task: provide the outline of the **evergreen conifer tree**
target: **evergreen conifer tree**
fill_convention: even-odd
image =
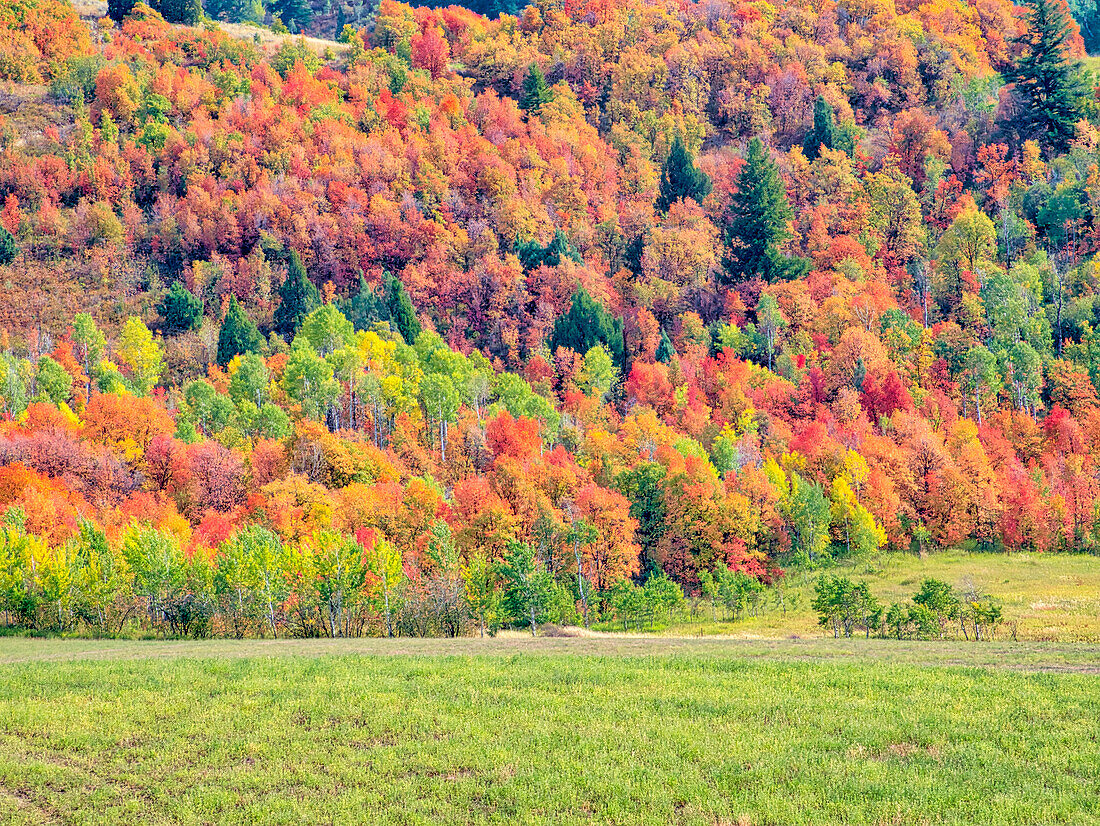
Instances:
[[[176,334],[197,329],[202,325],[203,307],[202,301],[184,287],[181,282],[176,281],[165,295],[158,308],[159,313],[162,319],[162,329],[169,334]]]
[[[312,18],[312,9],[308,0],[274,0],[270,6],[272,13],[278,16],[285,26],[289,27],[293,24],[296,29],[300,30],[309,24]]]
[[[838,138],[834,110],[823,96],[818,96],[815,102],[813,118],[813,127],[806,137],[803,143],[803,152],[810,161],[815,160],[819,155],[822,147],[831,150],[837,148]]]
[[[809,264],[804,259],[785,257],[778,248],[791,236],[788,224],[793,215],[777,165],[770,158],[761,141],[755,137],[749,144],[746,164],[739,177],[737,193],[733,197],[729,211],[727,236],[728,250],[726,269],[731,280],[738,281],[760,276],[769,281],[797,278],[805,274]]]
[[[385,283],[385,304],[391,322],[407,344],[413,344],[421,331],[421,326],[410,298],[399,279],[388,273]]]
[[[132,10],[136,0],[108,0],[107,6],[108,16],[117,23],[120,23]]]
[[[1060,0],[1027,0],[1028,12],[1027,28],[1016,42],[1021,54],[1006,73],[1006,79],[1012,82],[1021,108],[1009,126],[1015,127],[1022,138],[1037,138],[1042,144],[1055,149],[1064,149],[1075,133],[1075,125],[1081,116],[1088,91],[1080,61],[1072,57],[1069,50],[1070,19],[1064,2]]]
[[[655,207],[659,213],[666,213],[671,205],[681,199],[690,198],[700,203],[711,190],[711,182],[708,175],[696,168],[694,159],[678,135],[673,142],[661,174],[658,198],[655,203]]]
[[[0,225],[0,266],[8,265],[17,257],[19,250],[17,243],[13,235],[4,227]]]
[[[570,310],[556,321],[550,343],[551,351],[556,352],[559,347],[568,348],[583,356],[594,346],[601,344],[607,348],[620,372],[624,369],[625,353],[622,320],[612,316],[582,288],[574,294]]]
[[[644,234],[640,234],[636,236],[627,244],[623,254],[623,265],[632,273],[637,277],[641,277],[643,270],[642,260],[644,253],[646,238]]]
[[[195,25],[203,19],[203,8],[200,0],[159,0],[155,6],[167,22],[188,25]]]
[[[232,295],[219,335],[217,354],[217,362],[223,366],[227,365],[235,356],[250,352],[259,352],[264,341],[255,324],[237,302],[236,297]]]
[[[666,331],[662,329],[661,336],[655,355],[657,361],[668,364],[675,354],[675,349]]]
[[[532,270],[544,264],[551,267],[557,267],[564,258],[579,264],[584,262],[580,255],[569,243],[564,233],[559,228],[548,245],[544,248],[535,241],[529,241],[518,244],[516,252],[521,264],[525,270]]]
[[[287,340],[291,340],[302,320],[321,305],[320,293],[308,278],[300,257],[292,250],[287,257],[288,266],[287,275],[279,291],[280,302],[274,316],[275,329]]]
[[[553,94],[548,86],[542,73],[537,64],[531,63],[523,84],[523,92],[520,102],[520,108],[529,113],[538,113],[543,105],[550,102],[553,98]]]
[[[376,322],[389,320],[389,313],[385,304],[374,292],[366,281],[364,275],[360,272],[357,293],[351,298],[338,302],[338,308],[357,330],[367,330]]]

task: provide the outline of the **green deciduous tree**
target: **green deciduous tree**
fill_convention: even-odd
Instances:
[[[241,358],[230,380],[229,393],[234,403],[239,405],[244,401],[250,401],[258,407],[262,407],[268,398],[271,376],[265,362],[262,357],[254,353],[244,353]]]
[[[975,417],[978,424],[982,424],[982,407],[995,404],[1000,387],[1000,374],[996,359],[987,348],[979,344],[971,348],[966,356],[963,377],[963,389],[973,401],[975,409]],[[964,396],[963,409],[965,413],[966,405]]]
[[[37,365],[36,383],[39,396],[58,406],[68,401],[72,388],[73,378],[59,363],[52,358],[44,355],[39,358]]]
[[[768,368],[772,369],[779,334],[787,325],[787,321],[780,309],[777,301],[773,295],[764,293],[759,300],[756,311],[757,320],[756,329],[760,336],[768,359]]]
[[[328,304],[316,309],[303,320],[298,334],[305,337],[321,356],[326,357],[335,351],[350,344],[354,338],[354,327],[342,313],[335,306]]]
[[[230,422],[234,414],[234,407],[230,399],[219,393],[211,383],[205,380],[198,380],[189,383],[184,390],[185,409],[192,423],[198,426],[204,434],[215,435],[221,432]]]
[[[157,383],[164,368],[161,346],[141,319],[131,315],[124,324],[117,351],[119,358],[127,367],[127,386],[136,395],[147,395]]]
[[[958,618],[960,607],[960,599],[951,586],[944,582],[931,578],[927,578],[922,581],[920,589],[913,599],[914,604],[925,607],[935,617],[939,632],[941,637],[945,635],[948,624]]]
[[[526,543],[511,540],[501,570],[504,586],[504,611],[511,621],[528,625],[533,636],[537,635],[538,624],[545,621],[552,603],[554,588],[553,578],[545,566],[537,557],[533,548]]]
[[[446,462],[446,454],[448,427],[456,418],[460,401],[459,395],[449,376],[441,373],[430,373],[424,377],[420,384],[421,396],[428,421],[435,424],[438,429],[441,461]]]
[[[488,632],[493,636],[499,628],[502,619],[503,599],[497,584],[496,571],[484,552],[478,551],[470,554],[467,564],[462,568],[462,576],[464,587],[464,597],[470,612],[477,621],[482,638]]]
[[[282,378],[281,385],[288,395],[301,406],[302,414],[308,418],[322,420],[340,395],[340,384],[334,379],[332,366],[318,354],[304,337],[298,336],[294,341]]]
[[[844,577],[826,575],[819,578],[815,584],[815,596],[811,604],[818,616],[820,625],[832,627],[835,636],[851,637],[854,629],[862,628],[867,636],[879,629],[883,615],[883,609],[864,581],[856,584]]]
[[[602,345],[596,345],[585,354],[583,365],[579,379],[582,388],[590,395],[602,402],[607,400],[618,377],[615,366],[607,349]]]
[[[379,540],[364,550],[363,557],[367,570],[374,577],[376,594],[383,617],[387,637],[394,636],[393,613],[397,606],[396,601],[399,588],[404,579],[404,573],[400,551],[391,543],[385,540]]]
[[[785,515],[793,530],[795,537],[793,548],[798,556],[806,563],[812,566],[828,559],[829,526],[831,513],[829,503],[820,485],[806,480],[796,473],[791,473],[790,492],[784,504]]]

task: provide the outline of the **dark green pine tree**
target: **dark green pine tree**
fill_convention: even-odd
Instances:
[[[0,225],[0,266],[7,265],[14,261],[18,254],[19,248],[13,235],[4,227]]]
[[[676,351],[666,331],[662,329],[661,336],[655,355],[656,360],[666,364],[670,362]]]
[[[558,266],[564,258],[579,264],[583,263],[583,259],[580,255],[569,243],[564,233],[559,228],[546,248],[541,246],[535,241],[530,241],[522,243],[517,246],[517,256],[525,270],[531,270],[543,265],[554,267]]]
[[[624,367],[625,355],[622,320],[611,315],[581,287],[573,296],[570,310],[556,322],[550,341],[551,352],[556,352],[559,347],[569,348],[582,356],[599,343],[605,345],[620,372]]]
[[[696,168],[694,159],[678,135],[673,142],[661,174],[658,197],[655,203],[656,210],[661,213],[666,213],[671,205],[681,199],[690,198],[700,203],[711,190],[712,184],[710,178],[702,171]]]
[[[553,98],[553,94],[546,82],[543,74],[536,63],[531,63],[523,84],[523,93],[519,103],[521,109],[529,113],[537,114],[543,105],[550,102]]]
[[[286,278],[279,290],[280,302],[274,314],[274,323],[276,331],[288,341],[292,339],[303,319],[321,305],[320,293],[308,278],[299,256],[296,251],[290,251],[287,257],[288,268]]]
[[[257,327],[238,303],[235,296],[231,296],[228,308],[219,334],[217,356],[218,363],[224,367],[236,356],[251,352],[259,352],[262,347],[264,340]]]
[[[732,199],[728,215],[726,269],[730,280],[739,281],[759,276],[770,282],[801,277],[808,270],[808,262],[800,258],[787,258],[778,249],[791,236],[788,224],[793,215],[777,165],[770,158],[762,142],[755,137],[749,143],[747,161],[739,177],[738,190]]]
[[[1060,0],[1028,0],[1028,26],[1016,43],[1020,50],[1020,56],[1006,72],[1006,79],[1014,84],[1014,90],[1019,102],[1019,111],[1008,126],[1015,128],[1022,138],[1035,138],[1045,146],[1058,150],[1064,149],[1075,133],[1075,124],[1081,118],[1088,90],[1080,61],[1071,56],[1069,49],[1070,22],[1065,3]]]
[[[627,245],[623,255],[623,265],[632,273],[637,277],[641,277],[643,270],[642,262],[645,248],[646,238],[644,234],[640,234],[632,239]]]
[[[819,155],[822,147],[831,150],[837,148],[838,138],[834,110],[823,96],[818,96],[815,102],[813,117],[813,127],[806,137],[803,143],[803,152],[810,161],[815,160]]]
[[[108,16],[117,23],[120,23],[132,10],[136,0],[108,0],[107,7]]]
[[[203,19],[203,9],[200,0],[157,0],[155,7],[167,22],[188,25],[195,25]]]
[[[197,329],[202,325],[203,309],[202,301],[183,286],[181,282],[176,281],[165,295],[158,308],[162,321],[161,326],[164,332],[171,335]]]
[[[419,321],[413,304],[401,281],[391,274],[387,274],[384,286],[385,307],[392,325],[399,332],[406,343],[412,345],[421,332],[421,325]]]
[[[1100,0],[1092,0],[1092,3],[1079,3],[1073,10],[1074,18],[1079,25],[1086,52],[1091,55],[1100,51]]]
[[[338,302],[338,308],[353,325],[356,330],[368,330],[374,323],[389,320],[389,312],[381,298],[377,296],[366,281],[361,271],[359,277],[358,289],[355,295],[349,298]]]
[[[275,0],[270,5],[271,12],[279,16],[285,26],[290,27],[293,23],[295,28],[300,31],[309,24],[312,18],[312,9],[308,0]]]

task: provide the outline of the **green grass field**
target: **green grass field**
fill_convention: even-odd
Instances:
[[[495,640],[210,641],[168,642],[0,639],[0,823],[35,823],[341,823],[450,824],[508,823],[712,824],[1008,824],[1100,822],[1100,647],[1080,644],[1004,643],[974,644],[873,641],[620,638],[538,639],[513,635]]]
[[[923,559],[911,554],[885,553],[870,561],[840,565],[828,572],[867,581],[873,593],[885,604],[909,601],[925,577],[935,577],[956,587],[968,579],[1003,605],[1005,621],[998,634],[1010,638],[1014,627],[1019,640],[1100,642],[1100,557],[1069,554],[1012,554],[968,553],[959,549],[934,553]],[[770,605],[757,616],[746,616],[733,622],[713,621],[710,605],[700,605],[694,618],[683,612],[658,632],[678,636],[718,634],[753,638],[814,637],[822,634],[811,606],[816,575],[792,569],[786,576],[788,609],[785,613]],[[615,625],[601,626],[609,631]]]

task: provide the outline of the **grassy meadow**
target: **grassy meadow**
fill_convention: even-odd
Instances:
[[[1093,556],[979,555],[952,550],[926,558],[891,554],[837,571],[868,584],[883,603],[907,600],[927,575],[958,585],[967,579],[1003,604],[1006,622],[996,642],[833,639],[818,628],[810,604],[814,576],[794,571],[786,577],[786,613],[774,606],[734,622],[714,621],[706,604],[651,634],[572,632],[575,636],[534,638],[522,631],[485,639],[117,640],[0,637],[0,824],[348,824],[869,824],[1083,824],[1100,822],[1100,564]]]
[[[997,636],[1010,639],[1014,629],[1018,640],[1100,642],[1100,557],[1079,554],[973,553],[953,548],[921,558],[913,554],[885,553],[866,561],[843,563],[827,572],[867,581],[873,594],[885,605],[910,600],[924,578],[933,576],[957,588],[967,580],[1002,604],[1005,619]],[[725,621],[719,606],[717,623],[708,602],[676,612],[672,622],[659,625],[655,632],[670,635],[728,635],[753,638],[814,637],[823,634],[811,605],[816,574],[794,569],[788,571],[784,583],[786,610],[779,608],[771,598],[755,617],[747,613],[735,621]],[[599,626],[601,630],[614,630],[622,626],[610,622]]]
[[[1095,823],[1100,817],[1100,647],[1065,643],[917,643],[853,640],[760,641],[602,637],[538,640],[512,635],[492,640],[413,640],[160,642],[0,639],[0,823],[288,824],[309,823],[449,824],[806,824]]]

